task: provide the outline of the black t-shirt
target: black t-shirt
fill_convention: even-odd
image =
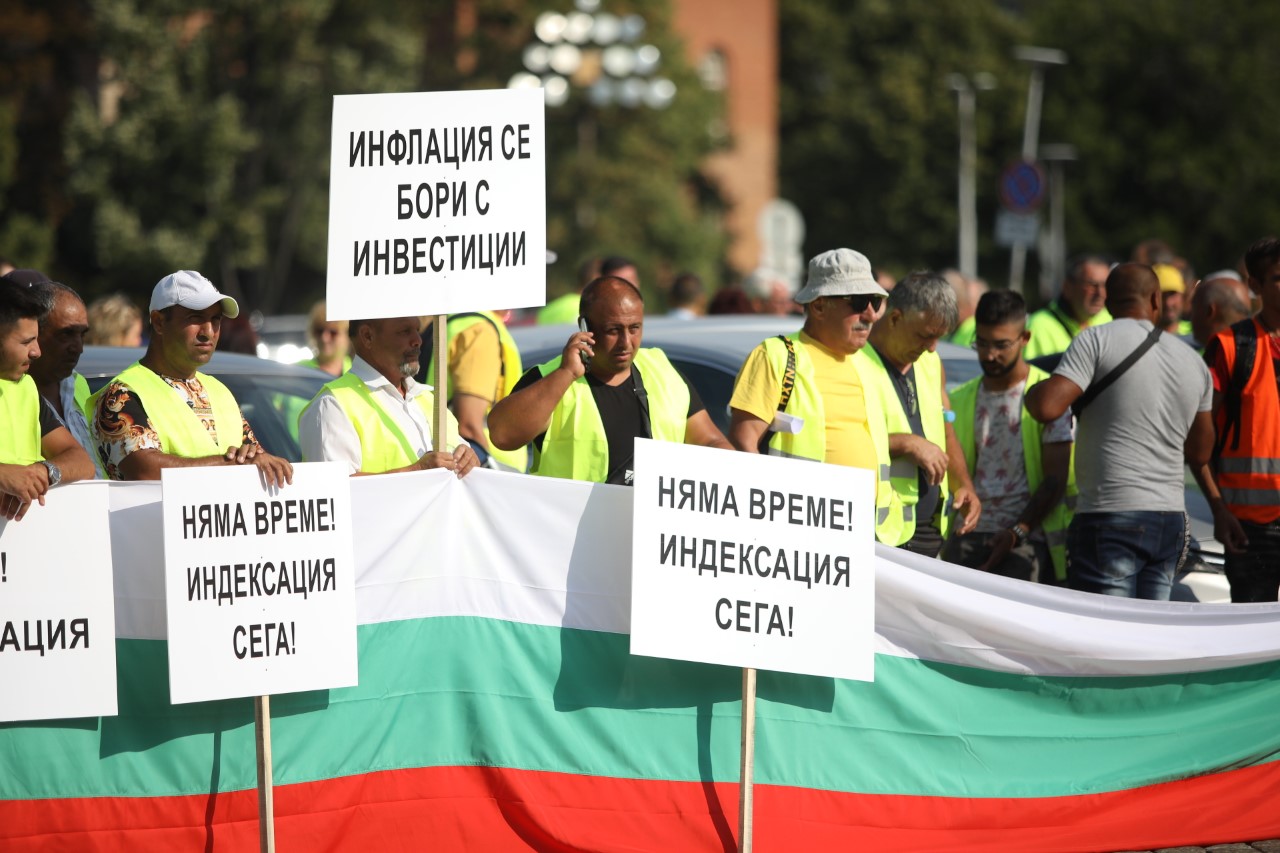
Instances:
[[[907,417],[914,435],[921,437],[925,436],[919,405],[914,364],[910,365],[905,374],[893,369],[887,359],[881,354],[881,360],[885,365]],[[930,484],[923,470],[918,467],[918,502],[916,508],[917,524],[929,521],[937,509],[941,494],[939,485]]]
[[[634,438],[649,436],[648,426],[644,421],[639,398],[634,380],[634,367],[632,377],[616,386],[610,386],[589,373],[585,377],[600,415],[609,448],[608,476],[605,483],[624,485],[632,485],[634,449]],[[688,417],[705,410],[705,406],[693,385],[680,373],[689,391],[689,404]],[[543,378],[536,367],[526,371],[513,389],[512,394]],[[545,436],[543,432],[533,440],[540,449]]]
[[[64,427],[65,423],[47,400],[42,397],[40,399],[40,433],[42,437],[46,436],[57,428]]]

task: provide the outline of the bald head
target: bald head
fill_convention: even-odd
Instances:
[[[1205,346],[1216,334],[1250,315],[1250,294],[1246,285],[1237,278],[1222,276],[1203,281],[1194,290],[1191,301],[1190,321],[1194,338],[1201,346]]]
[[[610,308],[633,301],[643,310],[643,299],[638,289],[633,283],[622,277],[610,275],[602,275],[591,282],[584,288],[580,301],[580,314],[587,319],[589,323],[593,323],[598,312],[606,306]]]
[[[1155,321],[1159,315],[1161,304],[1159,278],[1149,265],[1131,262],[1117,265],[1109,274],[1106,281],[1106,306],[1112,316]]]

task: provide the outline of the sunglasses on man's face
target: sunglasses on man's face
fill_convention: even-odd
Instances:
[[[864,313],[869,306],[874,311],[878,312],[885,298],[881,295],[867,294],[855,294],[838,297],[847,301],[853,313]]]

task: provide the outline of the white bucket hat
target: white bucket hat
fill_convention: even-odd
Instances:
[[[887,292],[876,281],[872,274],[870,262],[862,253],[842,248],[825,252],[814,257],[809,261],[806,285],[794,296],[795,302],[807,304],[822,296],[843,296],[865,294],[887,296]]]

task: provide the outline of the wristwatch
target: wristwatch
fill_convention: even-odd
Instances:
[[[50,487],[56,486],[61,482],[62,476],[61,470],[56,465],[49,461],[40,459],[40,463],[47,469],[49,484]]]
[[[1009,528],[1010,532],[1015,536],[1015,547],[1024,544],[1030,532],[1023,523],[1019,522]]]

